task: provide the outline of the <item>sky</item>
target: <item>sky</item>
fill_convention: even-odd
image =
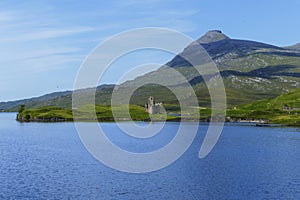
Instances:
[[[183,1],[175,0],[127,0],[97,1],[45,0],[41,1],[35,0],[20,1],[12,0],[1,0],[0,6],[0,102],[20,99],[38,96],[52,92],[72,89],[78,71],[84,60],[95,47],[107,38],[126,30],[147,27],[156,27],[169,28],[183,33],[196,40],[209,30],[217,29],[232,38],[258,41],[280,46],[287,46],[300,42],[300,11],[300,0],[250,0],[246,1],[236,0],[187,0]],[[122,72],[121,68],[126,71],[138,65],[151,62],[164,64],[171,59],[173,55],[165,52],[142,51],[132,55],[120,62],[114,63],[115,67],[109,70],[101,83],[115,83]]]

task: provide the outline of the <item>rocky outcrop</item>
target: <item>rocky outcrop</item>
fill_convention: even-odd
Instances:
[[[200,44],[212,43],[210,42],[215,42],[226,39],[230,39],[229,37],[222,33],[222,31],[218,30],[213,30],[209,31],[204,35],[197,40],[197,42],[202,43]]]
[[[64,119],[66,118],[56,117],[33,117],[29,115],[27,115],[17,114],[16,120],[20,122],[59,122],[71,121],[73,120]]]

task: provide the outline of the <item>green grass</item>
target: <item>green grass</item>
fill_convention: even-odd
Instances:
[[[188,111],[183,111],[182,116],[161,114],[149,115],[142,106],[134,105],[120,105],[112,107],[108,105],[86,105],[74,110],[56,107],[26,108],[19,113],[18,119],[21,121],[73,121],[73,113],[75,114],[78,121],[98,120],[99,121],[113,121],[117,120],[124,121],[132,120],[139,121],[146,121],[150,120],[157,121],[165,120],[169,121],[192,120],[199,120],[206,121],[211,117],[212,111],[210,108],[204,107],[190,107]],[[300,90],[296,90],[293,92],[281,95],[273,99],[258,100],[253,103],[233,107],[227,110],[226,115],[229,119],[242,120],[267,120],[271,123],[288,125],[293,126],[300,126]],[[180,114],[180,107],[176,104],[163,104],[167,112],[173,114]],[[290,107],[290,110],[283,110],[284,106]],[[200,120],[199,117],[199,111],[200,113]]]
[[[148,120],[156,121],[160,121],[164,120],[171,121],[179,121],[183,117],[173,116],[169,116],[165,114],[160,114],[150,115],[146,112],[143,107],[136,105],[120,105],[112,107],[108,105],[85,105],[81,107],[73,110],[64,108],[54,107],[49,106],[37,108],[26,108],[19,113],[17,117],[18,121],[24,121],[28,122],[33,121],[42,122],[69,121],[74,121],[76,118],[76,121],[97,121],[101,122],[112,121],[127,121],[131,120],[138,121],[150,121]],[[180,109],[177,105],[167,104],[165,108],[169,111],[176,113],[180,113],[179,109]],[[190,118],[193,118],[193,113]]]
[[[86,105],[75,110],[59,108],[57,107],[51,107],[49,106],[45,107],[24,109],[21,113],[18,114],[18,119],[21,121],[73,121],[73,111],[78,121],[82,121],[91,120],[95,120],[95,116],[98,121],[107,121],[122,120],[126,121],[127,120],[144,121],[149,119],[149,114],[145,112],[143,107],[132,105],[127,106],[125,105],[118,106],[114,106],[114,116],[113,114],[111,106],[103,105],[95,105],[97,106],[90,105]]]
[[[73,117],[72,115],[72,111],[68,109],[65,109],[57,107],[53,107],[47,106],[48,107],[34,108],[29,109],[25,109],[20,113],[18,115],[20,120],[21,119],[22,119],[26,121],[49,121],[52,119],[53,121],[56,117],[56,121],[60,120],[65,121],[72,121]]]
[[[241,105],[227,111],[227,116],[231,118],[238,119],[252,119],[257,120],[261,119],[268,120],[272,123],[279,124],[294,126],[300,126],[300,110],[296,110],[300,108],[300,90],[296,90],[293,92],[281,95],[273,99],[265,100],[260,100],[255,102],[251,104]],[[291,110],[283,110],[283,106],[287,106],[291,108]]]

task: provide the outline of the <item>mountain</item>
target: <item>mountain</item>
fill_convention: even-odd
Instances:
[[[232,60],[238,58],[242,58],[250,55],[259,54],[264,54],[268,53],[271,54],[275,54],[280,52],[284,53],[288,50],[282,48],[271,45],[266,44],[257,42],[242,40],[231,39],[218,31],[209,31],[209,32],[197,40],[203,47],[208,53],[213,60],[219,64],[220,70],[231,66],[226,65],[226,61]],[[201,52],[198,50],[197,52],[197,43],[189,45],[187,48],[185,48],[183,52],[173,58],[167,65],[171,67],[176,67],[189,66],[191,65],[182,58],[185,55],[189,56],[191,55],[201,57]],[[215,36],[216,38],[211,37]]]
[[[284,47],[284,48],[292,50],[300,51],[300,43],[297,43],[297,44],[290,46]]]
[[[210,31],[209,31],[204,35],[197,40],[196,41],[202,44],[206,44],[210,43],[215,42],[226,39],[230,39],[229,37],[222,33],[222,31],[218,30],[212,30]]]
[[[203,79],[191,65],[183,57],[194,58],[192,57],[200,58],[201,62],[196,64],[205,67],[206,62],[208,61],[198,47],[199,43],[205,49],[217,66],[223,79],[226,88],[227,100],[229,107],[253,102],[257,100],[273,98],[277,96],[299,88],[300,80],[300,53],[297,45],[290,47],[278,47],[273,45],[252,41],[232,39],[217,29],[208,32],[197,40],[186,47],[181,53],[177,55],[164,66],[155,71],[146,74],[117,86],[118,92],[122,95],[127,93],[130,88],[138,88],[133,94],[130,101],[133,104],[144,105],[149,96],[154,96],[157,100],[161,101],[165,104],[179,104],[170,88],[177,88],[185,90],[186,86],[173,76],[170,69],[174,69],[182,74],[194,88],[200,105],[206,107],[210,105],[210,99],[208,91]],[[15,110],[18,105],[23,104],[29,107],[38,107],[42,105],[50,105],[64,107],[71,107],[71,91],[65,93],[56,93],[37,98],[11,102],[0,103],[0,109],[10,110],[11,109]],[[102,86],[97,88],[96,99],[96,104],[110,104],[110,99],[114,84],[107,86]],[[163,87],[156,84],[152,84],[142,85],[148,81],[154,82],[158,79],[163,80],[168,80],[169,88]],[[81,90],[83,102],[86,95],[85,94],[88,90]]]
[[[14,101],[2,102],[0,104],[0,110],[9,111],[17,111],[20,105],[24,105],[29,108],[33,108],[45,106],[52,106],[64,108],[71,108],[72,106],[72,91],[65,91],[61,92],[56,92],[37,97],[26,99]],[[114,85],[110,84],[112,85],[102,85],[97,87],[97,96],[106,97],[108,98],[102,98],[103,103],[105,101],[108,105],[110,101],[110,95],[106,95],[111,93],[114,87]],[[83,97],[84,100],[84,96],[91,91],[91,87],[90,89],[84,89],[80,91],[79,91]]]
[[[59,103],[59,105],[63,106],[63,103],[58,100],[60,100],[64,99],[63,102],[65,99],[66,97],[71,95],[72,93],[72,91],[64,91],[62,92],[56,92],[44,95],[39,97],[35,97],[27,99],[13,101],[3,102],[0,103],[0,110],[16,110],[19,106],[23,104],[29,107],[33,107],[37,104],[41,106],[47,104],[47,102],[52,102],[50,103],[52,106],[54,101],[58,101]]]
[[[248,103],[261,99],[272,98],[295,89],[299,88],[300,79],[300,52],[286,48],[278,47],[273,45],[252,41],[231,39],[220,31],[210,31],[197,40],[208,53],[216,64],[223,78],[226,89],[228,106],[233,106]],[[192,43],[186,47],[183,51],[166,64],[170,67],[182,73],[189,81],[194,88],[198,97],[199,102],[201,106],[209,106],[209,94],[203,79],[201,76],[195,76],[195,70],[191,66],[183,57],[191,58],[196,57],[201,58],[203,53],[197,48],[198,43]],[[164,79],[172,79],[172,77],[163,72],[164,66],[156,71],[145,75],[127,83],[126,87],[141,85],[146,80],[154,80],[164,74]],[[164,101],[170,102],[165,96],[173,95],[170,92],[161,94],[152,88],[144,87],[136,92],[143,98],[135,97],[135,102],[142,104],[143,99],[148,95],[155,95]],[[198,65],[205,65],[205,61],[202,63]]]

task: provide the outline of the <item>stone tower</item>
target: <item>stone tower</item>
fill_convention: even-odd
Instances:
[[[151,95],[148,99],[148,103],[146,104],[145,105],[145,111],[149,113],[150,114],[158,114],[160,112],[160,108],[162,104],[163,103],[155,103],[154,97],[152,96]]]
[[[148,105],[150,106],[154,106],[155,104],[153,96],[150,96],[148,99]]]

